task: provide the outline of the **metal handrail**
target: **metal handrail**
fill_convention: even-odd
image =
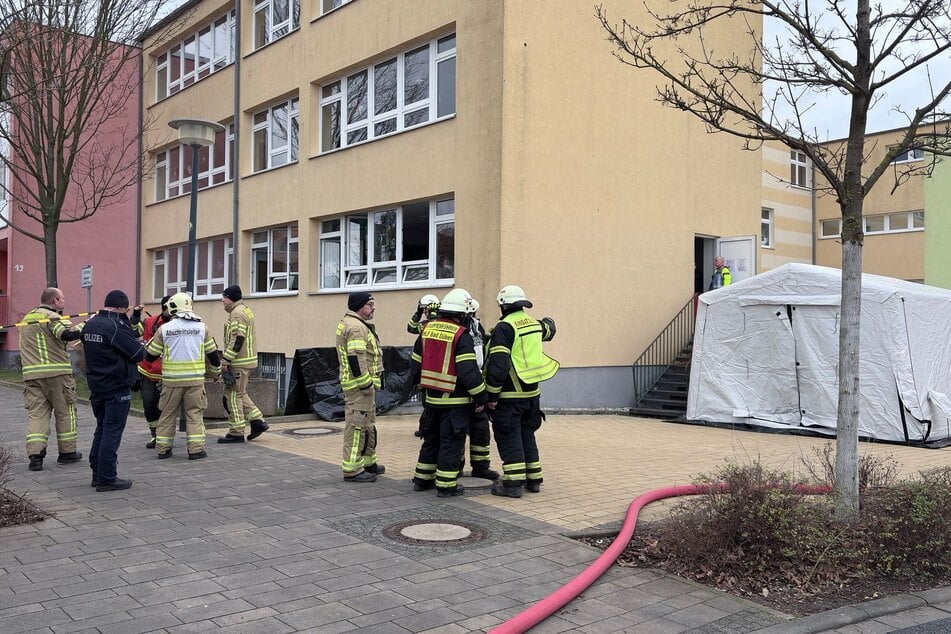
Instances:
[[[641,401],[692,340],[696,318],[696,295],[694,295],[684,305],[655,339],[633,364],[635,395],[634,403],[639,405]]]

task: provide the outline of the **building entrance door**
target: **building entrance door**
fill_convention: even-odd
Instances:
[[[749,278],[756,274],[756,236],[745,236],[716,238],[716,253],[724,258],[725,264],[730,270],[731,276],[731,284]]]

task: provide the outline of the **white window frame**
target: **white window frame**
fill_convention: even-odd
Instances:
[[[155,186],[154,196],[156,202],[191,193],[191,157],[186,158],[186,147],[189,154],[192,150],[190,146],[180,145],[156,153],[154,158],[155,164],[154,176]],[[232,156],[234,151],[234,123],[226,125],[225,131],[216,134],[215,144],[209,147],[202,147],[199,154],[198,190],[226,183],[231,182],[234,176]],[[221,164],[217,162],[215,150],[222,140],[225,145]],[[172,166],[177,167],[178,179],[170,179]],[[207,165],[203,170],[202,164]]]
[[[299,290],[299,244],[298,223],[294,222],[290,224],[256,230],[252,232],[250,257],[251,275],[248,287],[251,295],[286,295],[297,294]],[[287,238],[287,259],[283,271],[276,265],[275,232],[285,231]],[[263,253],[267,262],[267,271],[258,271],[257,251]],[[258,277],[263,274],[266,280],[267,289],[261,290],[257,284]]]
[[[194,299],[215,299],[220,297],[222,291],[227,287],[233,260],[233,251],[230,234],[202,240],[196,242],[195,283]],[[152,299],[157,302],[163,296],[186,290],[187,277],[186,273],[188,253],[188,245],[177,245],[163,248],[152,250]],[[219,275],[210,275],[217,261],[223,257],[223,273]],[[200,277],[202,252],[205,251],[205,262],[206,274]],[[169,265],[174,262],[176,272],[174,276],[170,274]],[[222,253],[215,247],[220,244]]]
[[[389,56],[371,65],[353,71],[327,82],[319,87],[320,102],[319,106],[318,147],[321,153],[331,152],[364,143],[450,118],[456,114],[455,87],[456,34],[452,32],[414,46],[393,56]],[[427,95],[406,105],[406,63],[408,55],[420,54],[424,48],[428,50]],[[393,107],[377,113],[376,91],[379,73],[390,63],[396,63],[396,103]],[[363,94],[361,75],[365,77],[365,96],[354,103],[360,103],[361,118],[349,121],[348,105],[355,94]],[[452,86],[442,84],[439,80],[440,65],[452,63]],[[451,111],[440,115],[438,111],[440,95],[452,99]]]
[[[760,236],[761,238],[760,247],[771,249],[775,247],[774,242],[774,220],[775,214],[773,209],[765,207],[761,209],[761,229]],[[767,239],[765,243],[764,243],[762,238],[764,229],[766,230]]]
[[[167,50],[155,57],[156,102],[179,92],[185,88],[233,63],[234,59],[235,11],[231,11],[201,25],[187,36],[171,45]],[[186,44],[194,40],[194,54],[197,58],[203,48],[210,53],[207,60],[200,60],[190,66],[185,53]],[[178,52],[177,62],[179,66],[179,76],[172,80],[171,56],[174,51]],[[218,41],[223,38],[227,38],[225,44]]]
[[[867,235],[877,235],[920,232],[925,230],[924,217],[924,210],[902,212],[891,212],[883,214],[871,214],[863,217],[863,233]],[[829,239],[841,237],[841,219],[825,219],[819,221],[819,239]],[[869,218],[883,219],[883,230],[869,230],[868,223]],[[836,222],[838,229],[835,234],[823,234],[823,224],[831,222]],[[892,228],[892,218],[897,216],[906,216],[906,222],[897,228]]]
[[[912,147],[899,154],[893,159],[892,163],[897,164],[924,161],[924,149],[921,147]]]
[[[298,162],[299,158],[299,97],[294,97],[286,101],[274,105],[269,108],[253,113],[251,134],[252,138],[251,165],[252,174]],[[284,145],[276,145],[277,130],[275,113],[282,109],[287,112],[288,127]],[[257,147],[259,135],[263,135],[265,144],[266,163],[260,166],[255,163],[258,159]]]
[[[256,0],[253,5],[252,18],[253,50],[257,50],[286,36],[300,27],[300,0]],[[288,17],[275,23],[274,15],[277,2],[287,2]],[[263,19],[265,24],[263,36],[263,41],[258,41],[258,19]]]
[[[348,4],[353,0],[319,0],[320,4],[320,15],[325,15],[340,8],[344,5]]]
[[[440,285],[451,286],[454,282],[454,275],[440,277],[439,262],[440,249],[439,238],[440,230],[450,229],[453,235],[451,249],[454,269],[455,237],[455,200],[451,197],[440,197],[424,201],[386,206],[366,212],[356,212],[321,220],[317,259],[318,291],[323,292],[338,292],[342,290],[429,287]],[[427,236],[427,259],[406,260],[403,253],[404,207],[428,204]],[[374,216],[391,211],[396,211],[395,255],[393,260],[375,261],[375,247],[376,241]],[[354,235],[354,227],[366,226],[365,234]],[[348,263],[348,254],[359,256],[359,262]],[[331,284],[326,284],[327,279],[334,280]],[[328,256],[328,248],[333,254]]]
[[[790,150],[790,184],[796,187],[809,188],[811,185],[811,176],[809,166],[809,160],[807,156],[804,152],[797,150]]]

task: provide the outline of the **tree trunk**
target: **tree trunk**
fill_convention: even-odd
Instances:
[[[852,521],[858,517],[859,504],[858,455],[860,332],[862,269],[862,245],[860,241],[843,239],[842,249],[841,310],[839,342],[838,397],[835,480],[835,506],[837,520]],[[861,211],[857,220],[861,224]]]
[[[58,287],[57,264],[57,224],[46,224],[44,227],[44,248],[47,287]]]

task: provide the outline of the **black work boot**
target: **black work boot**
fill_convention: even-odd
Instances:
[[[505,497],[518,498],[522,497],[522,486],[507,486],[496,480],[491,489],[493,495]]]
[[[156,445],[156,428],[150,428],[151,437],[149,441],[147,442],[146,447],[148,449],[154,449]]]
[[[80,461],[82,458],[82,453],[74,451],[67,453],[60,453],[57,460],[57,464],[68,464]]]
[[[205,450],[198,452],[189,454],[188,457],[189,460],[197,460],[202,459],[207,457],[207,454]]]
[[[419,492],[433,489],[435,486],[435,482],[431,480],[422,480],[415,478],[413,480],[413,487],[414,491]]]
[[[487,467],[473,467],[471,474],[471,477],[476,478],[481,478],[491,480],[497,480],[500,474],[496,471]]]
[[[373,482],[377,480],[377,475],[365,470],[354,476],[344,476],[344,481],[348,482],[365,483]]]
[[[526,490],[533,493],[540,493],[541,480],[529,480],[526,484]]]
[[[30,455],[29,458],[29,470],[34,471],[39,471],[43,469],[43,455]]]
[[[385,473],[385,466],[381,464],[374,464],[372,465],[365,465],[364,468],[365,471],[378,475],[381,475]]]
[[[172,455],[172,449],[170,448],[164,452],[160,453],[157,454],[158,459],[167,459],[171,457]]]
[[[441,498],[459,496],[463,496],[465,491],[464,487],[458,484],[452,488],[437,488],[437,497]]]
[[[247,435],[247,440],[250,441],[254,440],[269,429],[269,425],[263,420],[258,419],[250,421],[251,432]]]
[[[242,434],[242,436],[233,435],[229,433],[223,437],[217,439],[218,444],[239,443],[245,443],[245,438]]]

